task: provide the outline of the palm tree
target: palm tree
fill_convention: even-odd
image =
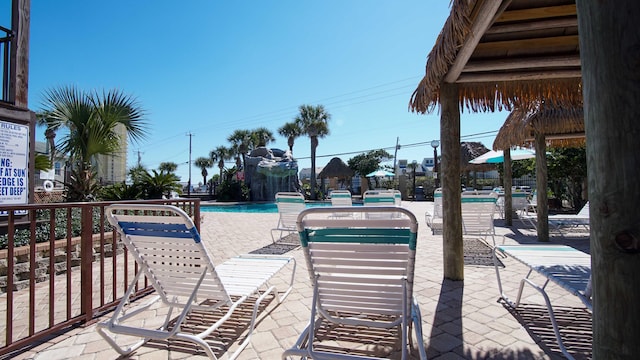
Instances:
[[[293,153],[293,149],[294,143],[296,138],[302,135],[302,130],[296,122],[289,122],[278,129],[278,133],[283,136],[287,138],[289,149],[292,155]]]
[[[251,141],[250,145],[252,150],[258,147],[266,147],[270,141],[271,142],[275,141],[275,137],[271,131],[264,127],[260,127],[251,131],[250,136]]]
[[[175,173],[176,169],[177,171],[178,166],[176,163],[172,162],[161,162],[158,167],[158,170],[162,172],[171,173]]]
[[[311,105],[301,105],[299,109],[300,114],[296,116],[295,121],[302,131],[302,134],[305,134],[310,137],[311,143],[311,176],[310,181],[311,199],[315,200],[317,198],[316,189],[316,175],[315,171],[316,163],[316,149],[318,145],[318,138],[322,138],[329,134],[328,121],[331,116],[326,111],[322,105],[313,106]]]
[[[196,159],[194,163],[197,167],[201,169],[201,173],[203,177],[203,184],[207,185],[207,179],[208,173],[207,168],[209,168],[213,166],[213,160],[210,158],[204,157],[200,157]]]
[[[85,92],[71,86],[50,89],[45,92],[41,122],[54,132],[63,127],[69,131],[61,140],[59,146],[60,152],[68,154],[78,169],[72,178],[75,195],[67,198],[72,201],[86,200],[92,197],[92,180],[95,176],[92,167],[92,163],[98,155],[112,155],[120,152],[122,140],[116,131],[117,127],[122,126],[131,140],[135,141],[143,139],[146,135],[146,123],[144,119],[145,114],[135,99],[117,90],[98,92]]]
[[[152,174],[148,172],[144,172],[142,179],[142,187],[144,190],[148,199],[158,199],[165,195],[170,196],[172,191],[180,192],[182,188],[179,182],[179,177],[175,174],[162,171],[158,173],[156,170],[152,170]]]
[[[210,158],[214,163],[218,161],[217,165],[218,165],[220,172],[220,179],[222,182],[225,160],[230,159],[232,155],[231,150],[223,146],[219,146],[210,152]]]
[[[138,183],[142,182],[143,174],[147,172],[147,170],[143,165],[139,164],[132,167],[128,170],[128,173],[129,177],[133,183]]]
[[[247,130],[236,130],[226,139],[232,144],[231,149],[232,153],[230,156],[236,155],[236,162],[240,167],[240,157],[242,160],[242,165],[244,165],[245,156],[249,149],[249,146],[251,142],[251,131]]]

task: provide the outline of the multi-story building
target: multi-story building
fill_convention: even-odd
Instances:
[[[111,184],[125,181],[127,174],[127,154],[128,148],[127,133],[125,127],[122,125],[118,125],[115,130],[120,138],[120,150],[112,155],[98,155],[96,158],[96,167],[97,175],[96,179],[103,184]]]

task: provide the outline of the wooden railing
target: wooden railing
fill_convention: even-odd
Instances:
[[[114,202],[36,204],[0,207],[0,232],[0,247],[7,246],[0,251],[0,296],[0,357],[5,357],[58,332],[80,324],[89,324],[98,316],[114,308],[126,290],[127,285],[138,269],[136,264],[123,247],[106,219],[105,208]],[[180,207],[193,217],[196,227],[200,229],[200,199],[173,199],[169,200],[126,201],[130,203],[155,203],[170,204]],[[151,290],[144,279],[138,283],[137,296],[143,296]]]

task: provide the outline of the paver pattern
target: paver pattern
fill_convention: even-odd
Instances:
[[[414,290],[422,311],[424,339],[429,359],[447,360],[464,359],[562,359],[546,314],[542,297],[534,290],[525,288],[523,299],[524,306],[515,311],[505,306],[499,299],[494,267],[476,259],[465,266],[465,281],[443,280],[443,235],[432,235],[424,220],[425,211],[432,211],[433,203],[403,201],[402,205],[415,213],[420,222]],[[287,253],[296,257],[298,266],[294,290],[281,305],[271,304],[264,310],[251,342],[238,359],[280,359],[282,352],[293,344],[308,321],[312,292],[304,259],[300,250],[296,248]],[[74,329],[40,344],[14,357],[18,359],[54,360],[59,359],[89,360],[98,359],[206,359],[203,352],[193,345],[174,341],[150,343],[128,356],[121,357],[95,332],[95,324]],[[202,236],[216,263],[237,255],[263,249],[269,249],[272,242],[269,231],[277,222],[277,214],[221,213],[203,213],[201,230]],[[579,300],[554,284],[549,284],[547,289],[557,310],[559,322],[568,335],[565,344],[577,359],[589,359],[591,355],[591,317]],[[514,221],[515,227],[505,227],[502,220],[496,220],[497,241],[511,244],[536,242],[535,231]],[[528,268],[512,259],[503,258],[503,285],[507,293],[515,294],[520,280]],[[552,243],[568,244],[584,251],[589,252],[588,233],[579,233],[562,237],[552,236]],[[242,337],[242,315],[239,320],[231,324],[225,335],[230,343]],[[159,306],[140,320],[155,324],[162,319],[165,309]],[[328,339],[327,346],[341,346],[347,341],[349,328],[332,339]],[[355,351],[379,355],[375,346],[361,346]],[[221,359],[231,352],[224,349],[230,344],[222,342],[219,348]],[[478,246],[474,243],[471,256],[478,256]],[[397,358],[397,350],[381,355]],[[276,249],[286,251],[292,247],[282,246]],[[283,281],[288,274],[282,273]]]

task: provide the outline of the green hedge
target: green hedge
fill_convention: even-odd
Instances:
[[[55,211],[55,239],[64,239],[67,235],[67,209],[47,209],[36,211],[36,219],[39,220],[36,226],[35,237],[36,243],[49,242],[50,226],[49,220],[50,218],[50,211]],[[74,237],[80,236],[81,232],[81,208],[73,208],[71,211],[71,236]],[[29,229],[16,229],[14,233],[14,247],[29,245],[31,238],[31,233]],[[93,233],[100,233],[100,208],[93,208]],[[2,234],[0,237],[0,249],[6,249],[8,244],[8,234]],[[113,227],[105,221],[104,231],[111,231]]]

